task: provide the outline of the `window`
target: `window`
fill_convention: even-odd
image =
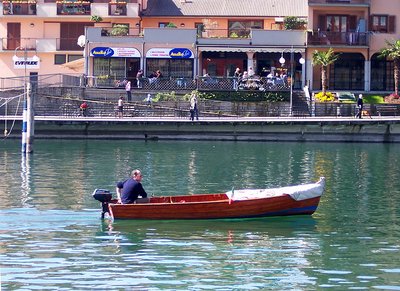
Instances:
[[[164,28],[168,26],[169,22],[160,22],[158,25],[159,28]]]
[[[202,36],[202,32],[204,31],[204,24],[202,23],[197,23],[197,22],[194,24],[197,31],[197,36],[200,37]]]
[[[126,71],[125,60],[124,58],[94,58],[93,63],[93,75],[98,77],[97,84],[100,86],[114,86],[114,81],[124,79],[126,75]]]
[[[193,76],[193,59],[147,59],[146,63],[147,65],[147,69],[146,71],[148,76],[155,71],[160,70],[164,77],[171,77],[175,78],[179,77],[192,78]]]
[[[348,30],[347,26],[348,24],[347,20],[348,22],[347,16],[333,15],[328,15],[326,18],[326,25],[327,31],[334,32],[347,32]]]
[[[373,31],[382,32],[387,32],[388,16],[386,15],[374,15],[376,16],[372,16],[372,29]]]
[[[54,57],[54,64],[58,65],[66,63],[66,55],[64,54],[56,54]]]
[[[228,36],[231,37],[242,37],[246,38],[249,37],[250,33],[250,29],[254,28],[255,29],[262,29],[264,25],[262,20],[256,20],[252,21],[228,21]]]
[[[70,54],[72,55],[68,55],[68,62],[74,61],[80,59],[84,57],[81,55],[74,55]]]

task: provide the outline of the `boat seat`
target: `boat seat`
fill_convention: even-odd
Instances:
[[[148,203],[150,202],[150,198],[139,198],[135,200],[134,203],[135,204],[139,204]]]

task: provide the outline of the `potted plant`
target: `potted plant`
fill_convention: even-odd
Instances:
[[[170,22],[165,26],[168,28],[177,28],[177,27],[174,23]]]
[[[307,21],[303,19],[297,17],[291,16],[287,16],[289,17],[285,17],[284,22],[284,28],[287,30],[302,30],[306,29]]]
[[[115,36],[123,36],[128,35],[129,30],[127,25],[121,24],[118,24],[114,25],[110,33],[110,35]]]
[[[96,15],[92,15],[90,19],[92,21],[96,22],[96,23],[104,21],[102,20],[104,19],[100,16]]]

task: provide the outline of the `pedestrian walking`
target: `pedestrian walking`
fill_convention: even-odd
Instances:
[[[125,87],[125,88],[127,95],[127,101],[130,102],[132,98],[131,91],[131,81],[127,80]]]

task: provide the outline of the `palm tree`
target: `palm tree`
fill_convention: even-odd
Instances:
[[[312,63],[314,66],[317,65],[321,65],[321,71],[322,91],[323,95],[327,94],[326,93],[327,87],[327,66],[333,63],[339,58],[339,54],[335,54],[335,53],[332,48],[328,48],[330,49],[327,51],[322,51],[320,52],[316,50],[313,54],[312,57]]]
[[[397,40],[392,42],[386,41],[387,47],[380,50],[380,52],[379,56],[382,58],[387,58],[388,60],[392,60],[394,65],[394,84],[395,96],[398,96],[399,76],[400,62],[400,40]]]

